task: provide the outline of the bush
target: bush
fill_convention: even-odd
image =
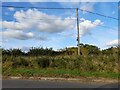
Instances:
[[[24,58],[20,57],[13,59],[13,62],[12,66],[13,68],[22,67],[28,67],[29,66],[29,62]]]
[[[45,68],[49,67],[50,63],[50,62],[49,58],[45,57],[41,58],[39,58],[38,57],[37,62],[40,68]]]

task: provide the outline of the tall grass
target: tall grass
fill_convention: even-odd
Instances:
[[[118,67],[119,69],[118,60],[118,53],[119,55],[117,48],[109,48],[111,49],[101,51],[97,48],[92,46],[85,45],[81,48],[83,55],[79,56],[74,53],[77,49],[76,48],[72,48],[72,52],[71,52],[71,48],[70,51],[68,48],[66,51],[58,52],[54,52],[50,49],[51,50],[47,49],[45,50],[41,48],[39,51],[39,49],[35,49],[31,50],[32,51],[27,54],[23,54],[20,50],[16,50],[8,51],[10,50],[4,51],[2,58],[2,63],[3,71],[3,75],[24,75],[22,76],[26,75],[30,76],[35,75],[56,75],[56,74],[60,76],[64,74],[65,75],[70,74],[67,76],[76,75],[78,76],[83,75],[81,76],[88,75],[99,76],[98,73],[100,73],[100,76],[110,76],[107,74],[111,74],[111,77],[117,77],[118,74],[119,76]],[[14,55],[10,53],[14,51]],[[44,54],[45,55],[41,54],[44,50]],[[38,52],[39,52],[37,55],[35,54]],[[47,51],[49,51],[48,55],[47,52]],[[24,71],[21,71],[22,70]]]
[[[59,56],[53,57],[47,56],[31,57],[13,57],[9,56],[5,57],[4,55],[3,60],[3,68],[45,68],[62,69],[68,69],[72,70],[77,69],[83,72],[86,71],[91,71],[95,72],[93,71],[102,72],[114,72],[118,73],[118,61],[117,57],[116,57],[112,55],[108,57],[106,56]]]

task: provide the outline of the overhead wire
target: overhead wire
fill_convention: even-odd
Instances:
[[[56,8],[58,7],[53,8],[43,7],[29,7],[17,6],[11,6],[7,5],[7,6],[6,6],[5,5],[1,7],[8,7],[19,8],[30,8],[34,9],[32,8],[41,9],[77,9],[75,8]]]
[[[79,9],[79,10],[87,12],[93,14],[98,15],[104,17],[113,19],[118,20],[120,19],[114,17],[108,16],[101,14],[90,11],[81,9]]]
[[[3,7],[7,7],[20,8],[30,8],[35,9],[33,8],[40,9],[71,9],[69,10],[73,9],[73,10],[77,8],[55,8],[41,7],[29,7],[17,6],[3,5],[1,6]],[[78,9],[78,10],[87,12],[93,14],[98,15],[103,17],[110,18],[115,20],[119,20],[119,19],[114,17],[108,16],[101,14],[90,11],[81,9]],[[60,19],[54,18],[56,19],[34,19],[37,20],[76,20],[76,18],[69,18],[65,19],[61,18]],[[111,29],[111,27],[101,25],[97,25],[104,28],[107,28]],[[72,12],[72,14],[73,14],[73,13]],[[26,17],[26,19],[27,19],[27,18]]]
[[[56,7],[52,8],[48,7],[50,8],[46,7],[29,7],[17,6],[4,5],[1,6],[3,7],[7,7],[20,8],[30,8],[34,9],[32,8],[41,9],[66,9],[70,10],[73,9],[73,10],[77,8],[58,8]],[[86,10],[84,10],[79,8],[77,9],[83,11],[93,14],[98,15],[103,17],[110,18],[116,20],[120,20],[117,18],[113,17],[101,14],[94,12]]]

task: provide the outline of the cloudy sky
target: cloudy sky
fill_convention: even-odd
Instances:
[[[0,42],[4,48],[20,48],[39,47],[51,47],[56,50],[58,49],[77,45],[76,36],[77,38],[76,21],[76,10],[72,9],[48,9],[28,8],[31,7],[46,7],[51,8],[49,7],[56,8],[75,8],[77,7],[81,9],[86,10],[97,13],[116,18],[118,18],[118,3],[116,2],[112,3],[108,2],[109,3],[103,2],[90,2],[84,3],[86,2],[79,3],[75,2],[71,3],[63,2],[65,3],[59,2],[38,2],[21,2],[23,3],[17,2],[6,2],[2,3],[3,6],[7,6],[25,7],[29,7],[27,8],[3,7],[2,10],[2,17],[0,23],[1,27],[0,28],[0,35],[2,36],[2,40]],[[79,9],[79,17],[80,37],[80,42],[86,44],[90,44],[95,45],[102,49],[117,45],[118,43],[118,20],[100,16],[95,14],[87,13],[89,12],[81,11]]]

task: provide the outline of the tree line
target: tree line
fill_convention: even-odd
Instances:
[[[28,52],[25,52],[18,48],[19,49],[3,49],[2,47],[1,51],[2,49],[2,55],[5,56],[3,55],[14,56],[50,56],[65,55],[77,55],[77,47],[73,47],[62,49],[58,49],[60,50],[56,51],[51,48],[36,47],[32,47]],[[82,55],[102,55],[100,54],[105,55],[110,55],[116,53],[118,53],[119,49],[119,47],[111,47],[107,49],[101,50],[97,46],[85,44],[80,44],[81,50]]]

